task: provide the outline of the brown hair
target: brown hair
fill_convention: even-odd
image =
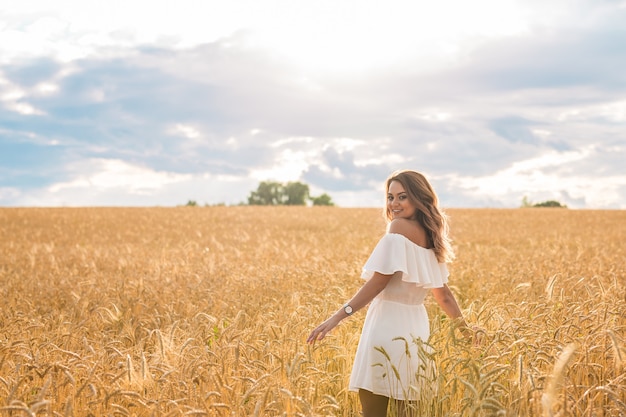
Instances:
[[[448,234],[449,229],[447,216],[439,207],[438,198],[434,190],[424,175],[415,171],[406,170],[393,172],[386,182],[385,196],[388,193],[391,182],[396,181],[400,183],[408,194],[408,198],[416,208],[414,217],[424,228],[437,258],[439,262],[447,262],[454,259],[454,254]],[[384,216],[387,221],[391,221],[392,215],[387,205],[385,205]]]

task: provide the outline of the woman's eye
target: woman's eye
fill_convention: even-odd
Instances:
[[[403,195],[404,196],[400,196],[399,199],[401,200],[405,200],[407,197]]]

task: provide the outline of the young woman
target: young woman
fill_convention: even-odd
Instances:
[[[388,222],[387,233],[382,237],[366,262],[361,277],[368,281],[342,308],[312,331],[307,340],[311,345],[322,339],[345,318],[369,304],[350,380],[349,390],[358,391],[364,417],[385,417],[390,400],[395,401],[399,416],[407,414],[409,402],[424,398],[424,391],[435,389],[424,385],[429,380],[427,375],[420,376],[429,366],[420,354],[420,341],[427,341],[430,334],[429,321],[423,302],[429,291],[446,314],[456,321],[466,336],[470,333],[463,319],[461,311],[454,296],[447,285],[448,273],[446,265],[454,256],[448,236],[448,227],[445,215],[438,206],[438,198],[424,175],[414,171],[400,171],[391,175],[386,182],[387,203],[384,212]]]

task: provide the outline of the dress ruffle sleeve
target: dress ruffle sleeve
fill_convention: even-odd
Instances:
[[[445,263],[439,263],[433,250],[424,248],[416,244],[401,234],[387,233],[381,238],[363,267],[361,278],[368,280],[377,272],[387,275],[391,275],[398,271],[402,271],[402,281],[412,283],[425,288],[439,288],[444,286],[448,281],[449,272]]]

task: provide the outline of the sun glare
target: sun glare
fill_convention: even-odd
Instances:
[[[154,43],[171,47],[190,47],[230,36],[239,31],[249,33],[253,43],[293,65],[311,72],[324,71],[355,73],[380,69],[417,60],[421,69],[427,70],[453,59],[460,51],[460,45],[480,38],[515,34],[526,30],[529,16],[515,0],[477,0],[470,2],[459,0],[426,1],[422,0],[391,0],[384,2],[369,0],[294,2],[290,0],[265,0],[261,2],[234,0],[227,2],[207,1],[200,4],[191,0],[181,0],[174,9],[165,2],[126,2],[98,3],[69,0],[63,0],[52,6],[34,0],[12,12],[17,16],[36,13],[42,16],[24,30],[18,25],[8,28],[11,50],[16,53],[43,49],[68,60],[94,52],[102,53],[102,47],[123,46]]]
[[[260,17],[251,31],[252,40],[257,46],[265,48],[294,65],[310,71],[324,71],[357,73],[361,71],[376,70],[417,60],[421,69],[428,70],[451,61],[459,51],[459,44],[472,39],[515,34],[526,30],[524,15],[511,1],[482,0],[470,3],[455,1],[434,2],[408,1],[374,2],[335,2],[321,1],[309,6],[281,4],[281,9]]]

